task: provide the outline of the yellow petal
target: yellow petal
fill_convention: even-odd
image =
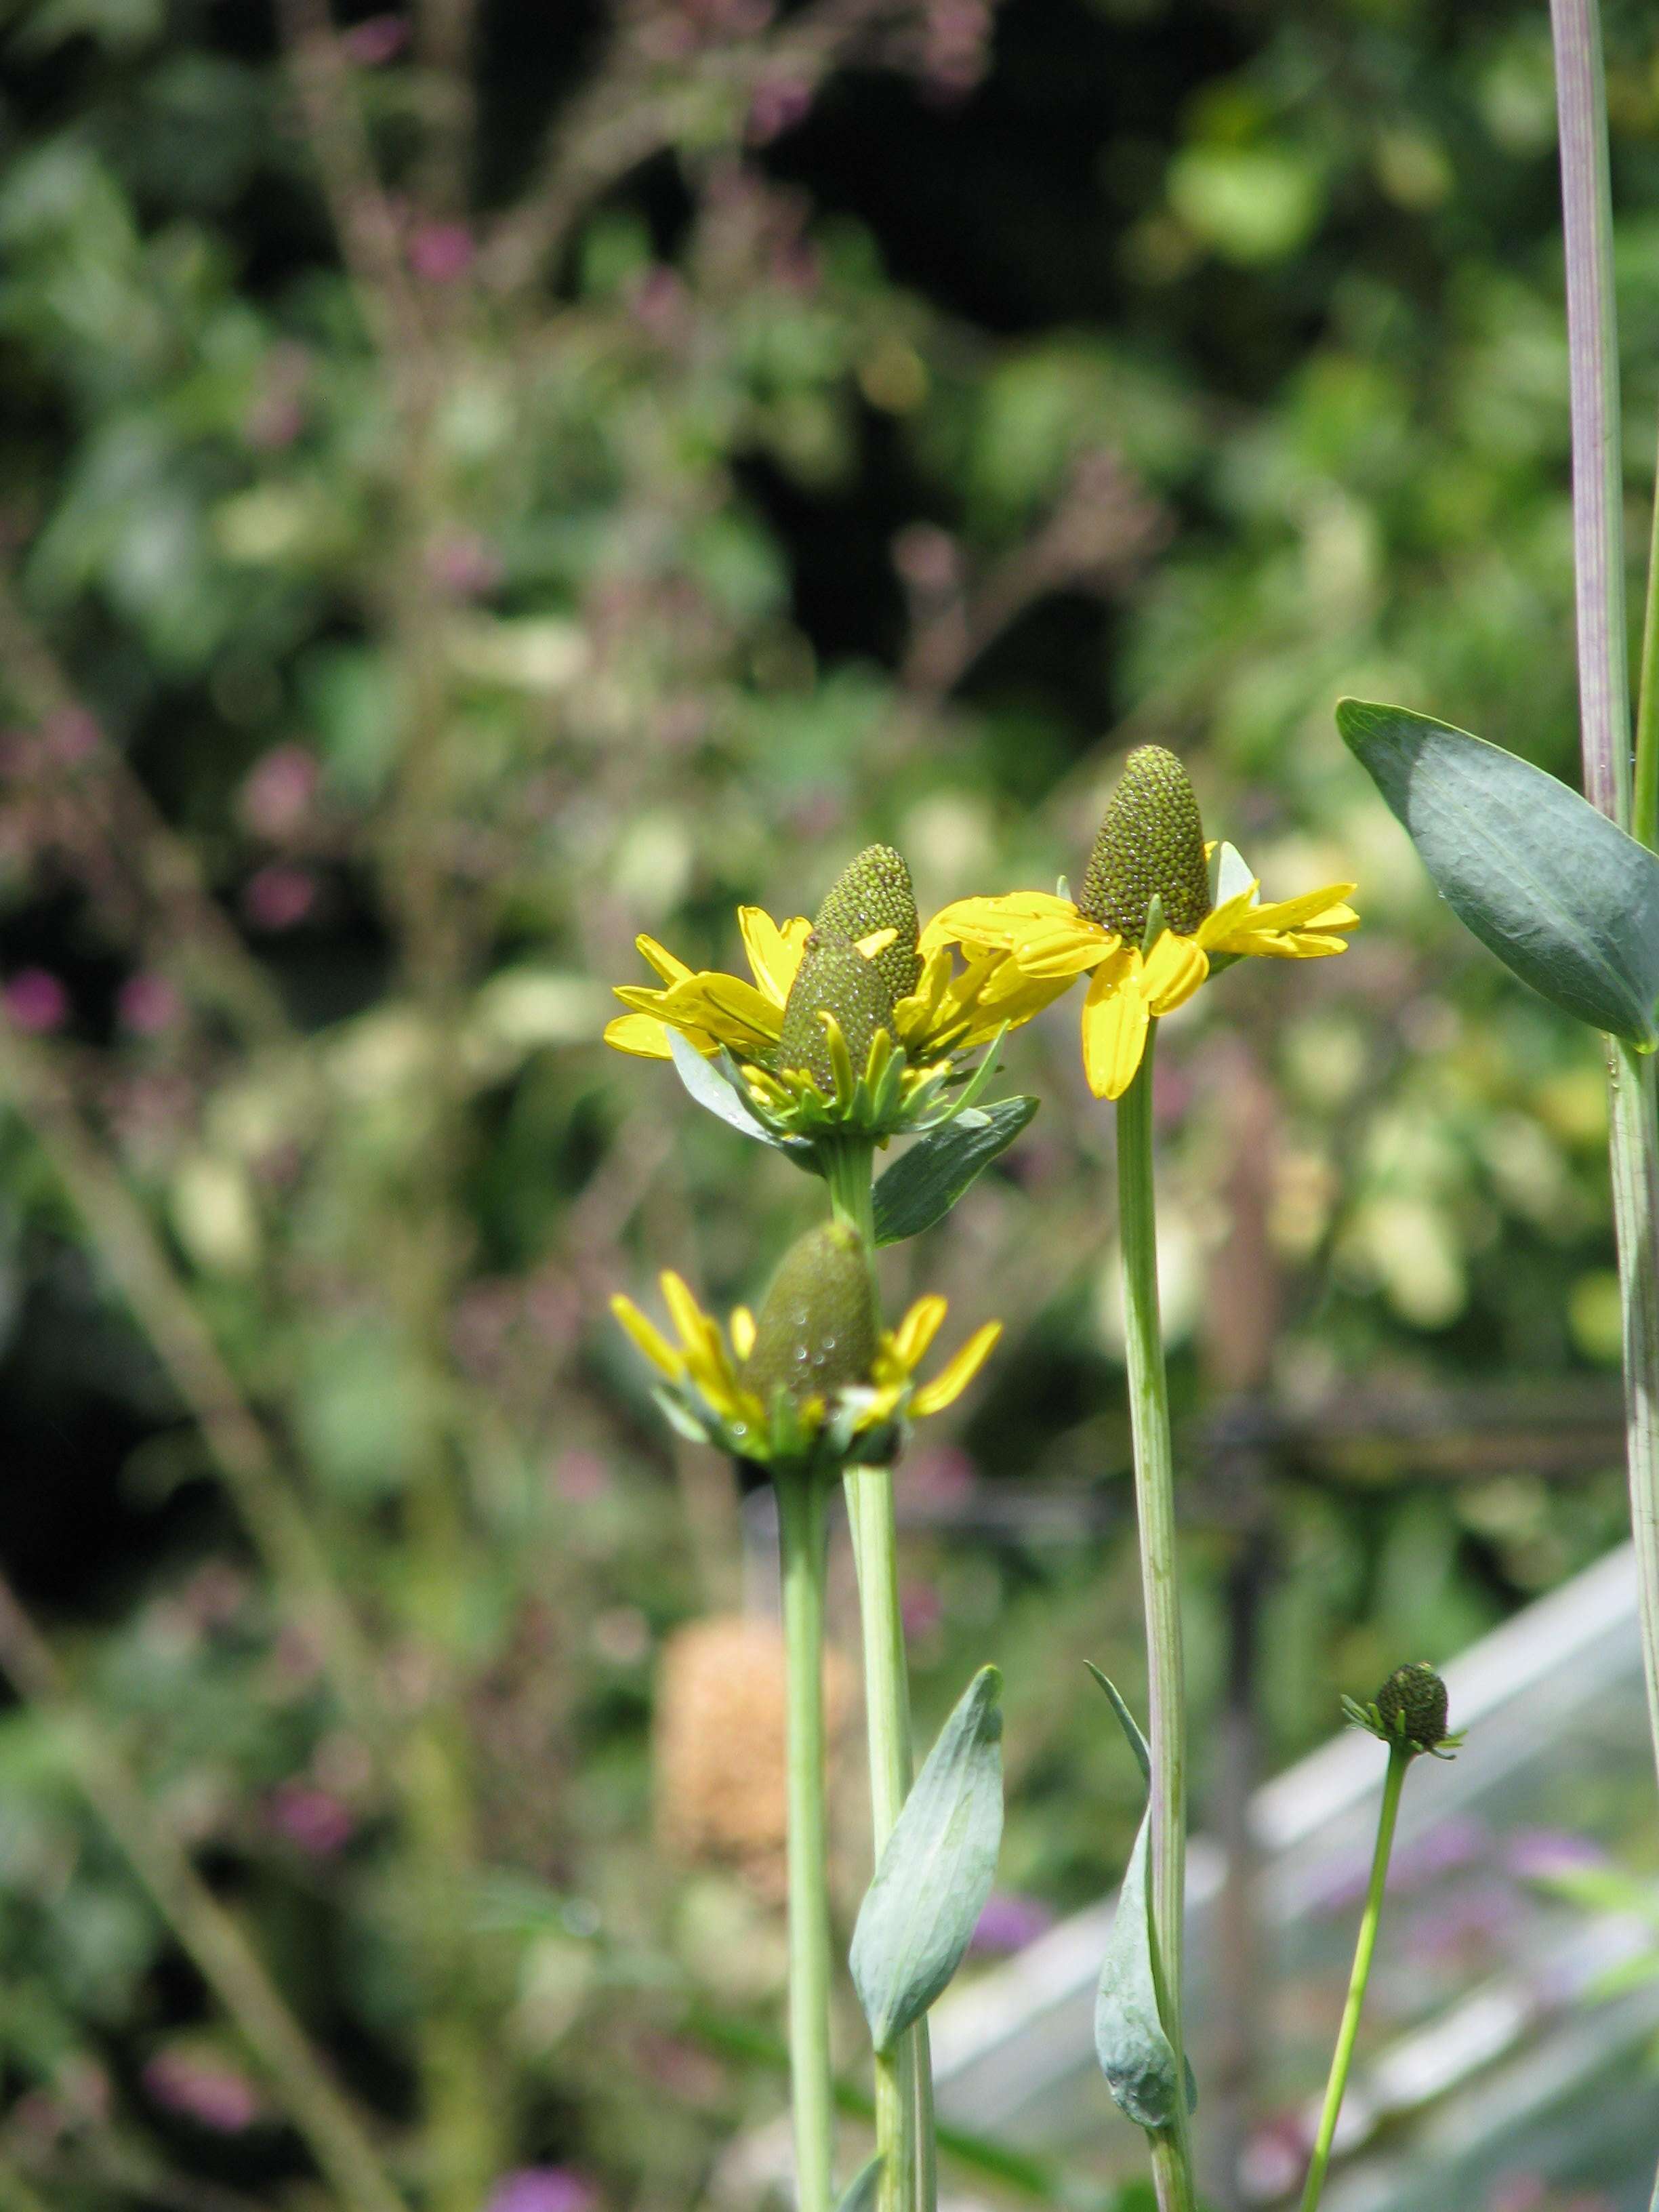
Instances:
[[[749,962],[760,990],[781,1009],[785,1005],[811,925],[805,917],[795,917],[780,927],[759,907],[744,906],[738,908],[738,922]]]
[[[603,1039],[607,1045],[633,1055],[660,1059],[672,1058],[666,1027],[659,1019],[641,1012],[633,1012],[613,1018],[605,1027]]]
[[[1143,985],[1141,956],[1137,949],[1123,946],[1116,955],[1097,969],[1085,1002],[1081,1026],[1085,1072],[1094,1096],[1115,1100],[1122,1095],[1133,1080],[1143,1054],[1150,1013]]]
[[[747,1361],[752,1352],[757,1330],[752,1311],[745,1306],[738,1306],[730,1316],[729,1332],[733,1348],[739,1360]]]
[[[1045,918],[1024,927],[1015,941],[1015,956],[1023,972],[1033,977],[1071,977],[1095,967],[1117,948],[1121,939],[1075,910],[1062,918]]]
[[[666,986],[671,986],[688,979],[694,972],[687,964],[648,935],[641,934],[635,938],[635,947]]]
[[[717,971],[704,971],[659,994],[654,1007],[641,1008],[680,1028],[700,1030],[751,1058],[757,1049],[769,1054],[781,1031],[781,1008],[750,983]]]
[[[1289,958],[1320,957],[1346,946],[1333,939],[1332,933],[1357,927],[1360,918],[1346,902],[1355,885],[1339,882],[1288,900],[1254,906],[1235,915],[1233,901],[1208,918],[1199,932],[1200,941],[1212,949],[1238,955]]]
[[[861,939],[854,941],[854,947],[865,958],[872,960],[897,940],[898,933],[896,929],[890,927],[872,933]]]
[[[1005,950],[1011,947],[1018,934],[1034,921],[1059,921],[1076,916],[1071,902],[1042,892],[1018,892],[993,897],[971,897],[952,902],[934,917],[921,933],[921,948],[924,959],[940,945],[952,943]]]
[[[933,1293],[923,1297],[914,1304],[892,1333],[892,1346],[896,1356],[906,1374],[913,1370],[925,1355],[945,1316],[948,1304],[944,1297]]]
[[[614,1316],[647,1359],[672,1379],[678,1380],[685,1370],[683,1359],[637,1307],[625,1297],[617,1293],[610,1302]]]
[[[671,1316],[684,1346],[689,1351],[705,1340],[707,1329],[710,1325],[683,1279],[672,1271],[665,1270],[659,1277],[659,1285]]]
[[[919,1417],[925,1417],[945,1408],[963,1393],[984,1364],[1002,1332],[1002,1323],[994,1321],[987,1323],[973,1334],[935,1378],[915,1391],[910,1401],[910,1412]]]
[[[1145,959],[1141,981],[1151,1014],[1164,1015],[1183,1003],[1200,988],[1208,974],[1208,957],[1194,940],[1166,930],[1161,934]]]

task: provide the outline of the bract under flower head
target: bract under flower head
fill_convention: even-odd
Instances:
[[[991,1322],[976,1332],[930,1382],[917,1386],[915,1375],[946,1313],[945,1300],[933,1296],[920,1299],[892,1331],[876,1328],[867,1262],[855,1236],[832,1224],[799,1241],[775,1275],[758,1322],[746,1307],[734,1310],[726,1332],[702,1311],[679,1276],[665,1273],[659,1283],[678,1340],[671,1340],[624,1296],[611,1301],[618,1322],[664,1379],[655,1394],[669,1420],[684,1434],[787,1476],[891,1460],[902,1449],[910,1419],[940,1412],[961,1395],[989,1354],[1002,1325]]]
[[[789,1023],[789,1009],[814,928],[804,916],[778,923],[757,907],[741,908],[738,915],[754,981],[714,971],[695,971],[648,936],[636,941],[663,988],[618,987],[616,994],[631,1011],[609,1024],[605,1038],[614,1048],[647,1058],[672,1058],[676,1035],[713,1064],[759,1134],[806,1154],[817,1139],[853,1133],[878,1140],[935,1127],[962,1109],[967,1057],[1030,1018],[1066,986],[1027,975],[1005,949],[975,947],[959,957],[943,939],[922,953],[902,942],[908,892],[886,864],[887,848],[872,848],[845,872],[821,908],[822,944],[834,944],[841,975],[798,1005],[799,1022]],[[897,915],[858,939],[827,926],[843,916],[850,925],[884,914]],[[867,963],[879,1000],[859,987],[866,979],[845,966],[849,956]],[[890,997],[894,975],[914,975],[914,986],[896,999]],[[889,959],[895,951],[907,954],[899,969]]]
[[[1127,1089],[1141,1063],[1151,1022],[1184,1004],[1210,976],[1242,957],[1307,959],[1341,953],[1359,917],[1346,902],[1354,884],[1335,882],[1294,899],[1263,904],[1256,880],[1231,845],[1202,845],[1198,806],[1178,761],[1160,748],[1142,748],[1134,755],[1106,811],[1080,901],[1059,894],[1025,892],[956,901],[929,922],[920,940],[925,959],[941,946],[960,945],[969,958],[1001,952],[1032,982],[1057,994],[1083,974],[1091,976],[1080,1020],[1085,1071],[1094,1095],[1115,1100]],[[1200,851],[1205,872],[1201,891],[1195,873]]]

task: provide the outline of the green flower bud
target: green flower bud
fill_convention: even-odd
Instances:
[[[1403,1740],[1418,1751],[1433,1751],[1446,1739],[1448,1731],[1448,1693],[1443,1681],[1426,1662],[1415,1662],[1396,1668],[1377,1692],[1373,1702],[1389,1740]]]
[[[816,930],[858,942],[890,927],[897,932],[896,941],[873,959],[895,1002],[915,991],[922,966],[918,951],[919,920],[910,872],[902,857],[890,847],[877,844],[866,848],[843,871],[820,906],[813,925]]]
[[[855,1077],[863,1072],[872,1041],[879,1029],[894,1035],[893,999],[878,963],[864,957],[850,940],[816,928],[808,938],[785,1008],[775,1063],[781,1069],[805,1068],[826,1097],[834,1093],[835,1078],[821,1012],[833,1013],[845,1040]]]
[[[780,1387],[797,1407],[811,1395],[825,1397],[845,1385],[868,1382],[877,1349],[877,1323],[869,1263],[858,1232],[845,1223],[829,1223],[800,1237],[786,1255],[771,1281],[757,1317],[755,1343],[744,1370],[744,1381],[769,1407]]]
[[[1103,817],[1078,902],[1081,912],[1138,947],[1147,928],[1151,901],[1159,899],[1166,926],[1181,935],[1192,935],[1211,909],[1207,866],[1197,798],[1180,759],[1162,746],[1143,745],[1132,751]]]

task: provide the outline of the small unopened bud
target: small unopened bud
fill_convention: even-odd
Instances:
[[[855,1076],[863,1072],[875,1034],[883,1028],[894,1034],[893,1000],[877,963],[865,957],[850,940],[817,928],[808,937],[785,1007],[776,1064],[783,1069],[805,1069],[827,1097],[835,1090],[835,1078],[822,1013],[832,1013],[844,1037]]]
[[[1376,1692],[1374,1703],[1389,1740],[1403,1740],[1418,1751],[1433,1751],[1445,1740],[1448,1733],[1448,1694],[1444,1682],[1426,1662],[1415,1662],[1397,1668]]]
[[[755,1341],[744,1370],[744,1382],[769,1407],[780,1387],[794,1404],[869,1380],[877,1349],[877,1325],[869,1262],[857,1231],[843,1223],[829,1223],[800,1237],[786,1255],[769,1285],[757,1317]]]
[[[1178,934],[1192,935],[1212,908],[1203,833],[1197,799],[1182,762],[1166,748],[1147,744],[1133,750],[1103,817],[1078,902],[1080,911],[1137,947],[1146,934],[1152,898],[1160,901],[1165,924]]]
[[[890,847],[878,844],[866,848],[842,872],[819,908],[814,929],[857,943],[888,927],[897,932],[894,943],[875,956],[872,961],[896,1002],[913,993],[919,982],[921,963],[918,951],[919,920],[910,872],[902,857]]]

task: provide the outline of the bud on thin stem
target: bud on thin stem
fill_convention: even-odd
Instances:
[[[875,1358],[878,1332],[870,1269],[862,1240],[850,1224],[832,1221],[813,1230],[792,1246],[772,1279],[757,1320],[755,1341],[745,1367],[744,1381],[769,1407],[780,1389],[798,1407],[811,1397],[824,1398],[842,1387],[867,1382]]]

